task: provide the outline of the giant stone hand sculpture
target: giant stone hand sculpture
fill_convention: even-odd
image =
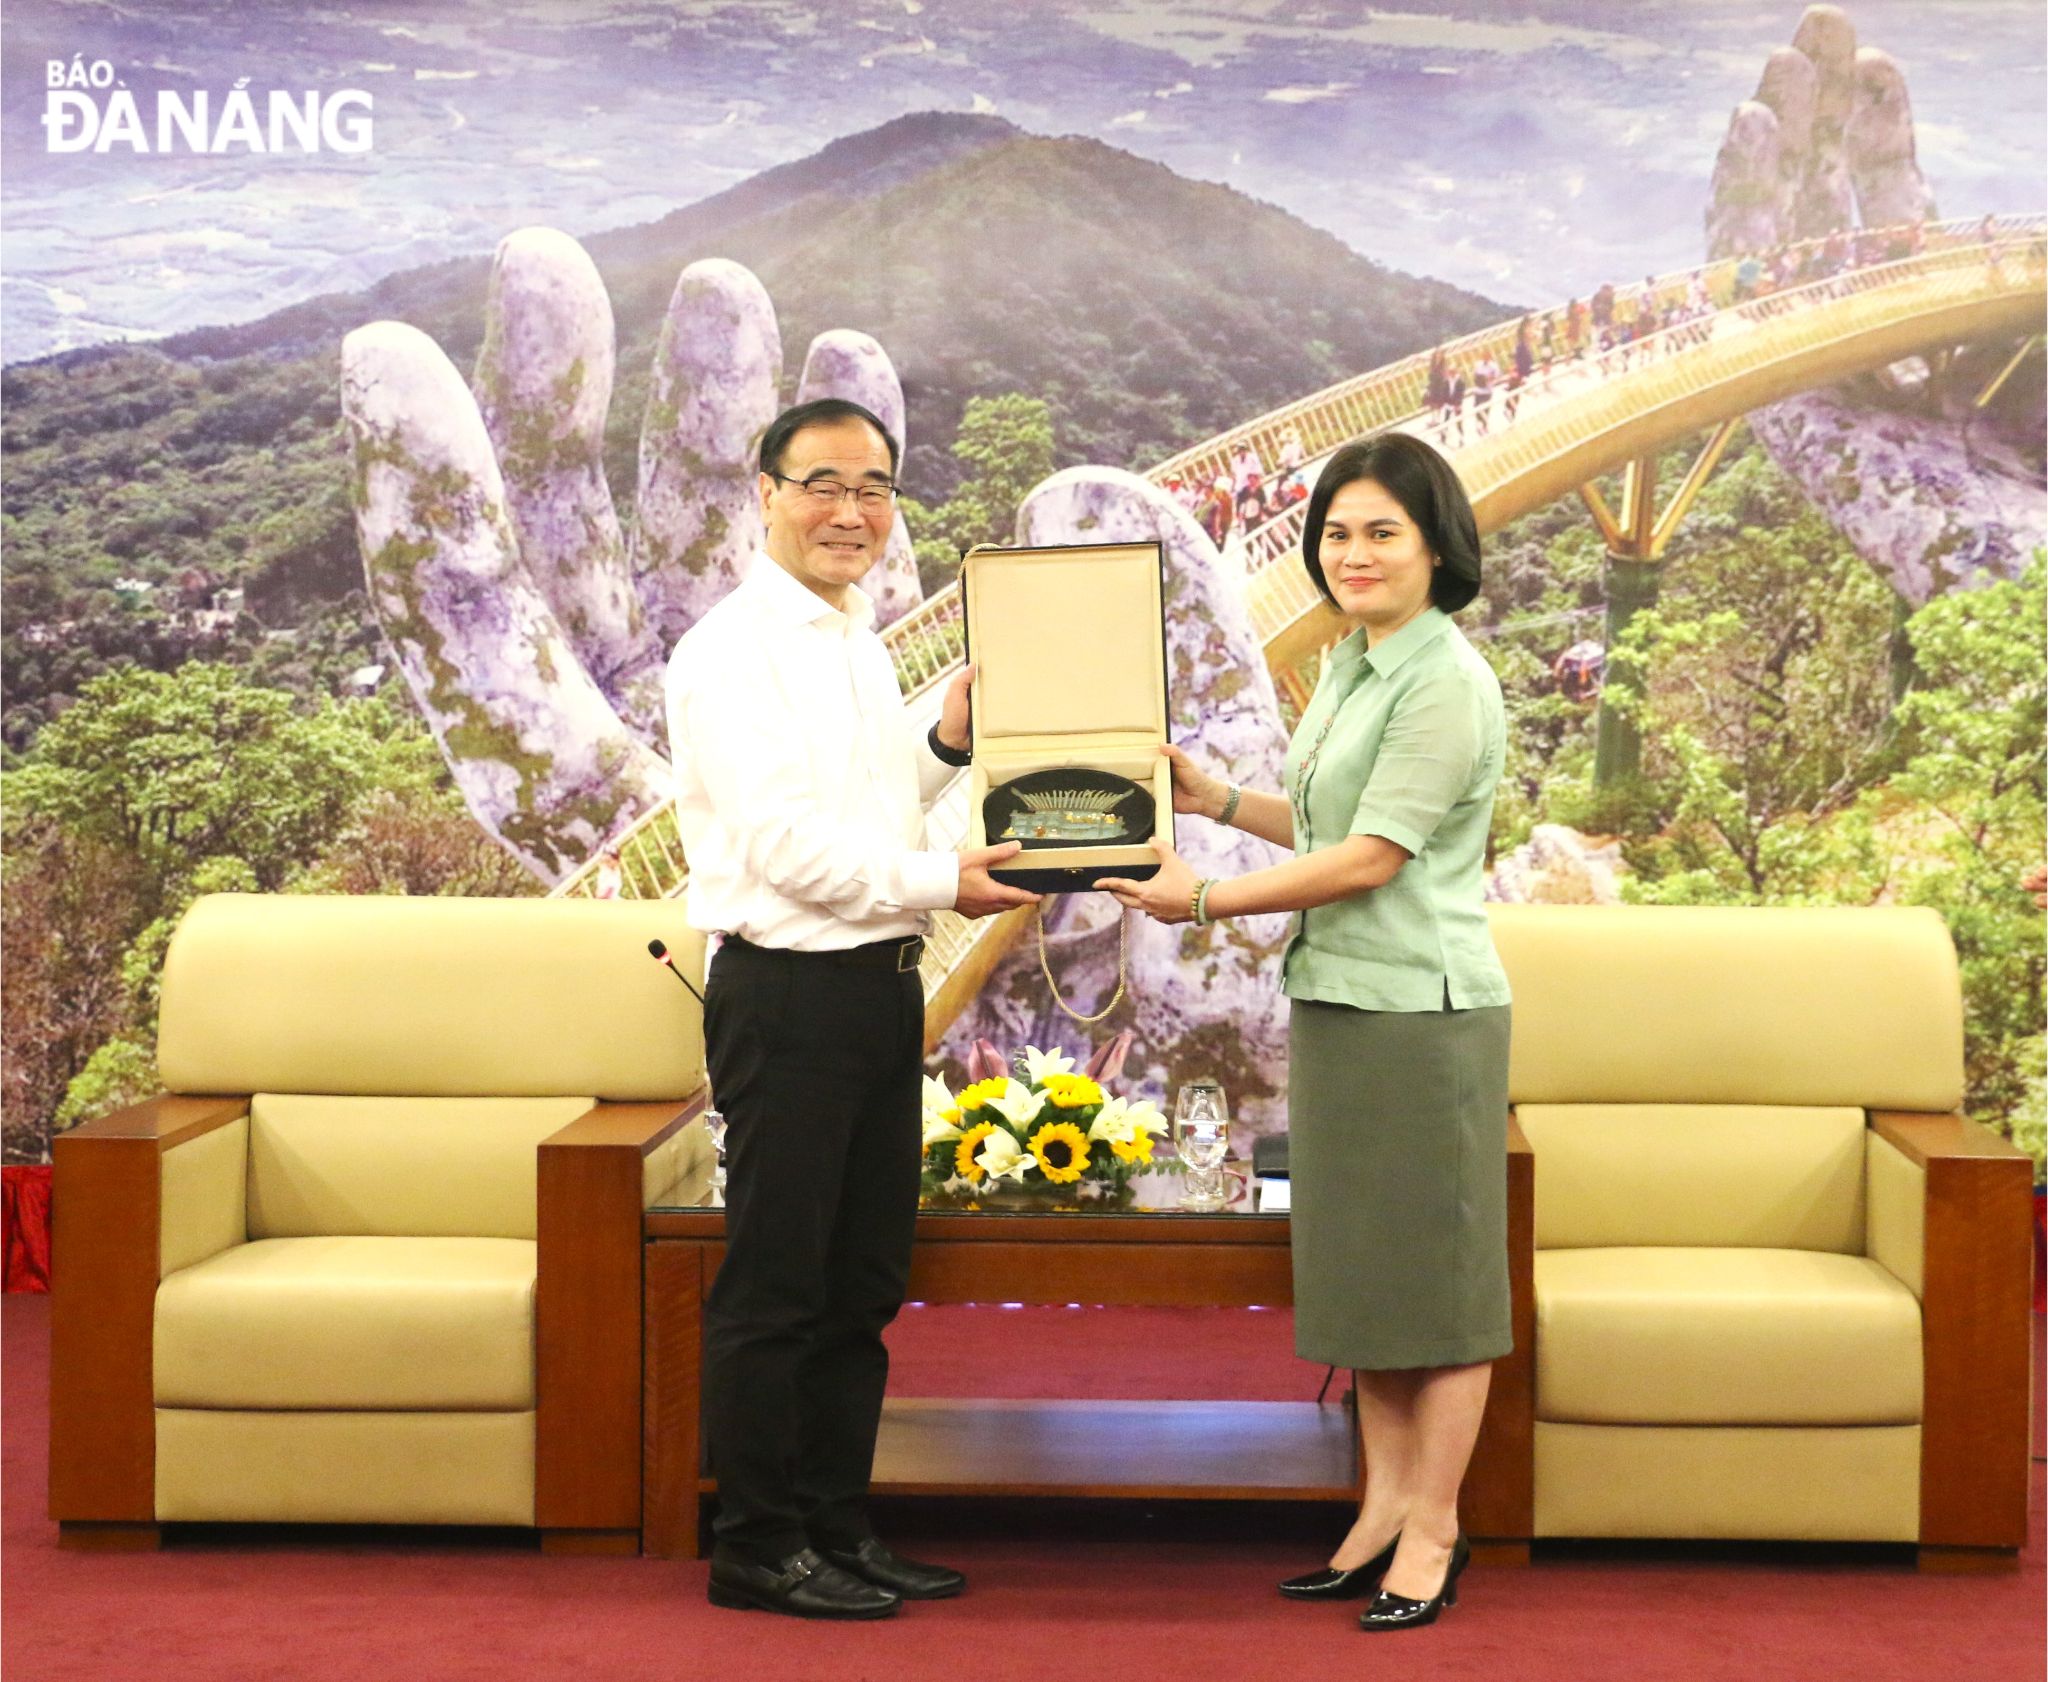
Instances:
[[[1966,347],[1950,364],[1947,381],[1926,392],[1885,392],[1883,380],[1799,397],[1751,414],[1750,426],[1773,458],[1908,602],[1918,606],[1952,586],[2012,576],[2048,537],[2048,507],[2041,495],[2038,439],[2042,420],[2038,372],[2027,389],[2012,381],[2000,409],[1977,413],[1970,400],[2011,354],[2012,345]],[[1769,55],[1755,97],[1736,106],[1716,166],[1705,226],[1710,256],[1757,252],[1842,230],[1896,226],[1935,216],[1934,197],[1917,165],[1912,108],[1903,71],[1888,53],[1857,45],[1854,26],[1840,7],[1816,4],[1805,13],[1791,45]]]
[[[1169,1084],[1205,1072],[1221,1080],[1251,1134],[1284,1121],[1287,1007],[1278,980],[1289,919],[1276,914],[1203,927],[1162,925],[1132,913],[1127,922],[1129,987],[1126,998],[1099,1026],[1082,1027],[1060,1012],[1046,988],[1035,934],[1028,932],[953,1026],[941,1050],[963,1064],[977,1037],[1003,1047],[1061,1045],[1082,1056],[1093,1041],[1132,1027],[1137,1039],[1121,1083],[1125,1090],[1164,1095]],[[1017,516],[1017,542],[1028,545],[1157,540],[1166,546],[1165,604],[1172,739],[1207,769],[1255,788],[1279,789],[1286,738],[1264,653],[1230,572],[1205,534],[1175,501],[1143,479],[1109,467],[1078,467],[1055,474],[1031,493]],[[1080,893],[1047,900],[1045,910],[1047,961],[1062,994],[1083,1014],[1102,1008],[1115,988],[1121,908],[1106,894]],[[1264,867],[1284,854],[1254,837],[1191,817],[1176,819],[1177,850],[1204,875],[1234,875]]]
[[[609,836],[669,794],[660,690],[666,655],[683,632],[740,578],[763,533],[754,478],[759,437],[776,411],[783,359],[774,308],[758,280],[741,265],[716,258],[693,263],[681,273],[660,329],[639,453],[639,482],[631,528],[618,517],[601,465],[616,351],[611,306],[594,263],[567,235],[536,227],[509,235],[496,252],[474,393],[431,339],[403,323],[377,322],[350,333],[342,344],[341,407],[354,446],[354,508],[370,601],[472,814],[546,883],[561,880]],[[806,396],[853,396],[901,425],[901,388],[884,352],[864,335],[824,334],[806,367]],[[920,599],[905,539],[862,581],[886,621]]]

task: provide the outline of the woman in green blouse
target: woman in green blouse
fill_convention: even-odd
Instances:
[[[1371,1631],[1427,1624],[1451,1603],[1468,1554],[1457,1520],[1456,1497],[1479,1430],[1493,1360],[1511,1349],[1505,1196],[1509,992],[1482,907],[1485,848],[1506,736],[1499,682],[1447,616],[1477,595],[1481,564],[1474,512],[1450,465],[1427,443],[1387,432],[1336,452],[1307,505],[1302,554],[1311,578],[1352,627],[1332,652],[1286,756],[1284,794],[1240,789],[1204,772],[1174,747],[1175,805],[1291,849],[1293,859],[1237,878],[1202,880],[1161,841],[1158,876],[1101,883],[1123,903],[1169,923],[1295,911],[1282,976],[1291,1003],[1289,1113],[1297,1353],[1307,1360],[1353,1368],[1367,1478],[1363,1509],[1326,1568],[1280,1585],[1301,1600],[1375,1597],[1360,1622]]]

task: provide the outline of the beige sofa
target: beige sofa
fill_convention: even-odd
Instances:
[[[1955,1114],[1962,1095],[1962,1010],[1954,949],[1934,912],[1908,909],[1711,909],[1493,907],[1493,931],[1515,993],[1510,1180],[1518,1350],[1502,1364],[1467,1494],[1467,1524],[1512,1546],[1543,1537],[1737,1538],[1914,1542],[1926,1567],[2008,1562],[2025,1537],[2031,1164],[2004,1141]]]
[[[534,1525],[556,1546],[637,1547],[639,1496],[641,1208],[710,1152],[701,1127],[702,1051],[698,1003],[646,953],[661,937],[687,973],[701,973],[701,947],[674,904],[226,895],[200,900],[181,923],[166,959],[158,1049],[164,1095],[61,1136],[55,1146],[51,1511],[70,1545],[151,1545],[160,1522],[204,1520]]]

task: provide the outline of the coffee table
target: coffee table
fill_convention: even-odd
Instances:
[[[1034,1496],[1355,1502],[1359,1477],[1351,1411],[1341,1404],[1216,1401],[1043,1401],[898,1399],[885,1403],[872,1488],[880,1494]],[[919,1215],[909,1290],[911,1301],[949,1303],[1001,1301],[1159,1306],[1292,1305],[1287,1216],[1252,1211],[1241,1183],[1233,1209],[1209,1215],[1178,1210],[1179,1179],[1156,1173],[1139,1178],[1132,1206],[1066,1211],[929,1208]],[[702,1351],[702,1303],[723,1252],[723,1211],[709,1205],[708,1167],[700,1166],[647,1210],[644,1280],[643,1552],[693,1558],[700,1552],[700,1499],[716,1487],[703,1468],[699,1405]]]

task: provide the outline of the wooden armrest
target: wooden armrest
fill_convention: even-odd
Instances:
[[[543,1530],[638,1530],[640,1519],[643,1174],[647,1156],[704,1110],[705,1092],[684,1101],[599,1102],[539,1145],[537,1158],[536,1421],[536,1525]]]
[[[1923,1548],[2019,1548],[2026,1541],[2032,1257],[2032,1163],[2026,1154],[1978,1123],[1956,1114],[1872,1111],[1869,1127],[1924,1171],[1925,1183],[1922,1311],[1924,1380],[1920,1541]]]
[[[53,1141],[49,1516],[61,1522],[146,1523],[154,1520],[153,1319],[160,1270],[162,1157],[166,1151],[249,1114],[250,1097],[160,1095],[61,1133]]]
[[[160,1093],[138,1103],[77,1126],[58,1135],[52,1149],[68,1144],[114,1140],[154,1140],[160,1152],[249,1114],[250,1095],[191,1096]]]
[[[2012,1159],[2029,1164],[2028,1173],[2031,1178],[2031,1159],[2006,1139],[1981,1124],[1957,1113],[1871,1111],[1868,1118],[1871,1129],[1923,1168],[1935,1160],[1995,1160]]]
[[[624,1102],[599,1102],[542,1143],[542,1149],[556,1148],[630,1147],[643,1157],[704,1111],[708,1102],[708,1089],[684,1101]]]
[[[1512,1108],[1507,1119],[1507,1231],[1513,1350],[1494,1363],[1486,1410],[1461,1499],[1469,1532],[1491,1540],[1526,1541],[1533,1531],[1533,1441],[1536,1332],[1533,1293],[1535,1160],[1532,1148]]]

